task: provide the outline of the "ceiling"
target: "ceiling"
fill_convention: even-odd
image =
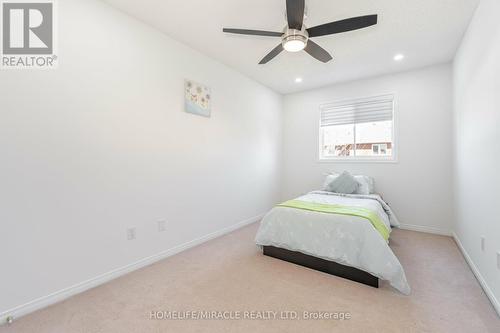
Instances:
[[[281,31],[285,25],[285,0],[103,0],[115,7],[155,27],[170,36],[233,68],[280,93],[284,94],[306,90],[339,82],[413,69],[452,60],[479,0],[306,0],[307,18],[304,23],[309,27],[354,16],[379,14],[378,25],[353,32],[314,38],[316,42],[332,54],[334,60],[326,64],[317,61],[304,52],[294,53],[283,52],[266,65],[258,65],[259,60],[281,42],[279,38],[222,34],[222,27]],[[404,53],[404,61],[397,62],[392,59],[396,53]],[[297,77],[303,78],[301,83],[294,82]]]

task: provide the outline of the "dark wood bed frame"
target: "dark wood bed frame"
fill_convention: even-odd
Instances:
[[[263,246],[263,253],[264,255],[272,257],[296,264],[333,275],[347,279],[377,288],[378,288],[379,284],[378,278],[364,271],[351,267],[301,253],[271,246]]]

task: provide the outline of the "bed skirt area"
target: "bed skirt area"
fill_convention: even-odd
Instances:
[[[263,254],[272,257],[296,264],[343,278],[377,288],[379,285],[379,279],[371,274],[361,270],[334,262],[297,252],[272,246],[263,246]]]

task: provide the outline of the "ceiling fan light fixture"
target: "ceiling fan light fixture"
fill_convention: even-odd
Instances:
[[[296,39],[292,40],[289,40],[284,42],[283,45],[284,49],[289,52],[297,52],[301,51],[305,48],[306,44],[306,42],[302,40]]]
[[[298,52],[304,50],[307,44],[308,38],[307,32],[304,26],[302,30],[289,29],[285,29],[283,38],[282,43],[284,49],[289,52]]]

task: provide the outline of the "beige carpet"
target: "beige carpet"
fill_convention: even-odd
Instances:
[[[500,332],[500,321],[451,238],[395,229],[391,243],[392,247],[404,266],[410,284],[413,290],[411,296],[401,295],[384,283],[379,290],[274,259],[262,256],[252,242],[258,225],[252,225],[135,272],[60,303],[17,320],[10,326],[0,327],[0,332],[49,332],[53,333],[84,332],[302,332],[310,333],[327,332]],[[233,311],[243,316],[245,311],[278,311],[295,311],[300,319],[305,311],[323,311],[331,313],[348,312],[352,317],[347,320],[249,320],[150,320],[151,311],[187,311]]]

